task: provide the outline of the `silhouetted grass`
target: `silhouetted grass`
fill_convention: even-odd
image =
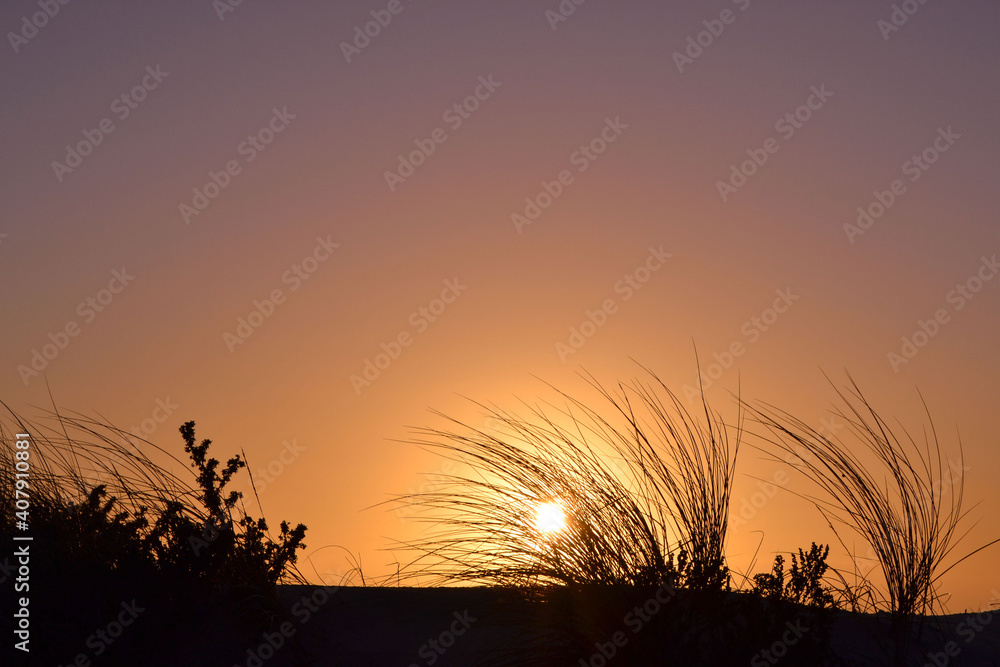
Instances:
[[[296,552],[303,547],[304,525],[293,528],[283,521],[277,538],[271,538],[265,520],[251,517],[242,504],[242,494],[227,490],[228,483],[245,464],[240,456],[231,457],[224,466],[208,455],[210,440],[196,441],[193,421],[181,426],[181,438],[190,461],[184,462],[154,444],[98,420],[79,415],[53,414],[42,423],[29,423],[11,412],[12,424],[0,423],[0,539],[9,544],[12,534],[31,535],[32,612],[45,623],[37,626],[32,658],[46,664],[73,660],[75,653],[94,653],[85,645],[88,636],[114,619],[120,604],[135,599],[146,612],[103,659],[113,665],[114,655],[146,655],[151,665],[184,644],[171,637],[177,630],[190,637],[226,627],[228,636],[215,640],[222,645],[242,632],[251,633],[278,613],[277,581],[300,579],[295,568]],[[30,433],[29,530],[17,530],[14,433]],[[150,457],[155,453],[166,463],[176,463],[183,473],[173,473]]]
[[[499,585],[588,584],[650,586],[666,581],[698,590],[720,590],[729,584],[724,552],[730,495],[740,430],[730,448],[729,429],[703,399],[703,420],[696,419],[653,373],[651,383],[619,384],[613,392],[588,378],[607,406],[607,416],[562,392],[563,407],[530,408],[527,418],[481,405],[502,429],[497,435],[451,420],[460,430],[419,429],[415,442],[471,467],[472,474],[446,476],[433,490],[397,499],[435,527],[422,539],[407,546],[422,554],[409,570],[411,576],[432,574],[442,580],[487,583]],[[543,534],[533,524],[538,506],[556,502],[566,514],[566,529]]]
[[[804,422],[771,406],[752,406],[737,397],[738,419],[727,426],[703,398],[697,419],[652,372],[651,381],[620,384],[609,390],[587,376],[600,399],[597,408],[559,391],[561,406],[527,407],[526,415],[479,404],[497,429],[476,428],[436,412],[454,425],[450,429],[420,428],[414,442],[461,464],[460,472],[445,477],[428,491],[395,498],[430,528],[406,546],[419,554],[407,571],[411,577],[433,576],[437,582],[470,582],[518,588],[546,609],[509,654],[512,665],[534,654],[541,665],[587,654],[622,626],[627,605],[664,585],[679,593],[618,655],[624,662],[650,660],[663,650],[687,660],[745,661],[756,657],[783,623],[807,619],[815,630],[796,649],[800,665],[832,660],[826,632],[836,607],[857,608],[866,596],[873,600],[873,609],[890,611],[892,645],[885,648],[885,657],[903,665],[913,636],[911,618],[934,611],[939,600],[935,585],[947,570],[943,565],[960,539],[964,480],[943,481],[942,450],[931,422],[921,445],[904,430],[898,435],[873,409],[854,384],[840,395],[848,407],[839,413],[861,448],[823,435]],[[779,556],[771,572],[758,574],[747,593],[730,593],[725,544],[731,488],[746,409],[763,429],[764,448],[776,462],[803,455],[799,469],[825,492],[825,498],[810,496],[825,516],[851,528],[871,544],[883,571],[885,587],[862,573],[853,584],[826,563],[831,547],[816,544],[793,555],[789,572]],[[567,518],[564,529],[544,533],[534,522],[537,508],[556,503]],[[862,462],[867,453],[878,465]]]
[[[875,410],[849,375],[849,386],[837,392],[843,404],[834,414],[846,422],[852,447],[838,437],[831,438],[784,411],[768,406],[745,406],[766,432],[759,434],[773,450],[799,459],[795,467],[823,491],[822,496],[805,496],[814,502],[824,517],[859,534],[872,547],[884,580],[884,589],[866,577],[860,584],[868,595],[875,595],[874,604],[892,615],[899,644],[910,634],[907,626],[913,618],[941,608],[937,584],[942,575],[970,555],[1000,540],[994,541],[967,554],[945,569],[944,564],[962,539],[957,530],[967,512],[963,512],[964,478],[943,480],[946,465],[939,439],[926,404],[927,423],[919,441],[900,425],[894,429]],[[905,647],[897,644],[896,653],[900,661],[905,654]],[[959,457],[964,469],[964,455],[959,442]],[[858,457],[862,452],[869,460]]]
[[[587,376],[599,399],[595,407],[559,391],[560,406],[526,407],[524,415],[480,405],[500,428],[486,431],[450,419],[453,429],[419,429],[414,441],[464,465],[426,492],[396,498],[430,528],[406,547],[418,553],[402,577],[509,587],[512,600],[531,603],[510,616],[534,615],[503,660],[508,664],[572,664],[612,650],[619,664],[659,664],[665,656],[685,664],[747,664],[784,641],[788,664],[837,664],[829,645],[830,605],[855,604],[862,595],[874,595],[876,607],[891,612],[893,646],[884,651],[901,665],[906,658],[912,618],[933,610],[939,602],[936,586],[960,538],[964,479],[943,480],[943,453],[931,422],[921,443],[903,429],[894,432],[853,385],[839,393],[847,407],[838,413],[861,448],[824,435],[782,410],[737,402],[737,422],[728,426],[704,399],[695,415],[651,372],[648,378],[607,388]],[[302,581],[294,567],[306,527],[283,524],[272,538],[263,519],[253,519],[229,484],[246,464],[240,455],[222,462],[209,456],[210,440],[196,440],[193,421],[179,428],[187,461],[96,419],[55,413],[43,424],[28,424],[12,413],[13,426],[0,423],[0,541],[16,531],[14,432],[31,433],[32,613],[45,621],[38,664],[70,663],[89,635],[115,617],[122,602],[137,598],[149,612],[118,640],[101,664],[233,664],[233,653],[260,643],[261,628],[274,628],[282,613],[274,585],[282,581]],[[746,409],[761,428],[762,448],[778,462],[800,457],[799,469],[820,488],[822,497],[808,496],[825,515],[869,541],[881,566],[885,587],[866,578],[850,586],[840,572],[840,598],[830,598],[825,546],[798,551],[787,574],[780,557],[771,572],[755,575],[753,591],[731,593],[725,547],[732,484]],[[535,522],[538,508],[555,505],[565,513],[565,527],[545,533]],[[212,655],[185,655],[176,638],[193,647],[213,647]],[[793,642],[784,639],[799,624],[806,628]],[[291,659],[287,649],[272,665]],[[618,632],[627,640],[609,644]]]
[[[784,411],[768,406],[746,406],[771,435],[762,436],[779,451],[799,459],[795,466],[822,490],[826,497],[809,496],[825,516],[855,531],[872,546],[886,582],[885,609],[900,616],[932,612],[938,599],[935,585],[944,571],[941,566],[959,543],[958,527],[963,517],[964,477],[944,481],[942,473],[947,470],[937,433],[926,407],[928,424],[923,431],[922,445],[902,425],[895,430],[874,410],[852,379],[848,388],[837,392],[845,406],[835,414],[846,422],[853,441],[875,462],[864,461],[840,438],[830,438]],[[959,458],[964,464],[964,456],[959,445]],[[798,456],[804,450],[809,456]]]

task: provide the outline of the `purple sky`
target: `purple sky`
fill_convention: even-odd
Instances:
[[[0,8],[6,53],[0,59],[5,104],[0,109],[0,279],[2,287],[0,398],[31,416],[48,403],[46,379],[60,408],[96,414],[179,451],[178,425],[192,418],[225,456],[244,447],[257,477],[276,470],[260,497],[269,516],[309,523],[311,548],[336,543],[362,554],[376,575],[394,556],[378,550],[416,530],[390,512],[361,509],[420,485],[419,473],[440,471],[441,462],[405,443],[407,426],[434,425],[431,407],[479,424],[464,396],[509,407],[551,394],[540,379],[586,398],[581,367],[608,383],[637,375],[640,360],[679,392],[696,381],[695,343],[715,406],[733,416],[729,390],[778,404],[818,427],[833,396],[820,369],[839,382],[847,368],[886,415],[919,429],[922,391],[951,453],[962,430],[968,498],[982,501],[968,547],[1000,532],[994,481],[1000,473],[995,422],[1000,314],[998,205],[1000,6],[987,0],[908,2],[887,2],[587,2],[557,21],[558,2],[245,2],[220,15],[217,3],[70,2],[43,19],[39,3],[17,0]],[[830,538],[812,507],[789,496],[731,534],[733,563],[748,563],[763,529],[765,555]],[[1000,579],[983,571],[996,551],[972,559],[945,579],[955,609],[981,606]],[[774,468],[746,449],[735,496],[737,507]],[[391,18],[362,49],[345,48],[366,23]],[[331,549],[314,560],[320,571],[337,566]],[[860,206],[878,217],[856,229]]]

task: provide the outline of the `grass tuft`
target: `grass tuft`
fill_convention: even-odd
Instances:
[[[447,476],[430,491],[395,499],[434,527],[420,541],[403,545],[420,553],[410,570],[412,576],[432,575],[439,580],[511,585],[611,585],[654,586],[664,581],[698,590],[720,590],[729,585],[729,575],[724,556],[729,503],[740,433],[738,428],[731,447],[730,430],[703,399],[703,419],[697,419],[653,373],[649,382],[636,381],[607,389],[588,376],[607,408],[607,417],[561,391],[562,407],[530,408],[527,417],[481,405],[500,428],[495,434],[449,419],[458,430],[419,429],[415,442],[469,467],[470,474]],[[546,533],[536,527],[536,511],[554,504],[563,510],[566,528]]]
[[[132,600],[148,611],[133,631],[115,643],[114,653],[161,650],[166,657],[179,648],[164,629],[182,625],[180,632],[202,634],[237,617],[248,623],[242,630],[249,633],[280,613],[276,584],[281,581],[304,582],[294,565],[307,527],[282,522],[277,536],[270,535],[265,519],[250,517],[242,502],[242,494],[227,487],[245,463],[240,456],[231,457],[224,466],[209,454],[210,440],[196,441],[193,421],[179,428],[190,461],[184,462],[158,446],[101,421],[81,415],[53,413],[39,423],[29,423],[8,409],[12,423],[0,422],[0,539],[9,540],[13,534],[31,535],[32,610],[48,620],[32,656],[56,664],[85,649],[88,635],[107,624],[118,604]],[[19,481],[15,471],[15,433],[30,433],[30,477]],[[18,529],[17,491],[29,497],[28,532]],[[174,474],[166,466],[183,471]]]

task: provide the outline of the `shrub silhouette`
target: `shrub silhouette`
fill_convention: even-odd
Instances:
[[[193,479],[175,475],[148,457],[155,450],[184,466],[183,462],[151,443],[91,418],[54,414],[55,427],[27,423],[13,414],[18,432],[31,433],[30,513],[32,610],[47,619],[32,643],[32,658],[42,664],[59,664],[85,648],[86,638],[118,613],[121,602],[136,599],[146,610],[134,628],[117,640],[101,664],[140,664],[131,658],[141,654],[144,665],[189,664],[189,656],[177,658],[187,647],[172,636],[219,636],[212,642],[221,655],[246,645],[280,610],[275,584],[282,580],[303,581],[295,568],[297,551],[304,548],[305,525],[282,522],[279,534],[272,538],[264,519],[251,517],[243,507],[241,494],[227,487],[245,463],[240,456],[231,457],[224,466],[209,455],[210,440],[195,441],[193,421],[180,428]],[[0,539],[9,539],[17,525],[12,432],[0,421]],[[13,586],[9,577],[1,586]]]
[[[299,523],[293,530],[286,521],[281,521],[278,542],[269,537],[265,518],[254,519],[244,511],[236,523],[233,519],[233,509],[242,498],[242,493],[234,491],[225,494],[225,488],[235,474],[246,465],[239,455],[230,458],[219,475],[219,460],[207,456],[212,441],[205,439],[197,445],[194,432],[195,422],[189,421],[179,428],[193,466],[197,468],[198,498],[207,512],[207,518],[201,525],[183,514],[177,506],[173,506],[165,524],[168,528],[164,535],[168,548],[176,551],[184,537],[188,548],[180,553],[191,553],[196,561],[205,550],[205,561],[189,563],[181,562],[180,567],[193,566],[193,571],[216,577],[218,585],[274,585],[297,560],[297,550],[306,548],[303,542],[306,527]]]
[[[821,583],[828,568],[826,561],[829,551],[829,545],[817,545],[814,541],[809,552],[805,554],[800,547],[797,555],[793,553],[791,557],[792,563],[786,580],[784,565],[784,557],[780,554],[776,556],[771,573],[763,573],[754,575],[753,591],[767,599],[779,600],[823,608],[834,606],[834,598],[832,592]]]
[[[244,510],[237,510],[238,519],[234,521],[233,513],[243,494],[235,491],[226,492],[226,486],[245,463],[238,455],[230,458],[220,474],[218,460],[208,456],[211,440],[195,443],[194,422],[187,422],[180,429],[191,464],[197,470],[195,498],[201,506],[184,499],[160,498],[161,502],[124,507],[116,496],[109,496],[106,484],[100,484],[92,488],[84,500],[74,502],[58,496],[48,510],[51,519],[65,524],[63,545],[70,551],[88,553],[111,571],[129,563],[133,568],[141,564],[169,576],[209,582],[219,589],[241,586],[257,587],[276,584],[296,562],[297,550],[304,548],[305,525],[299,524],[293,529],[283,520],[277,542],[269,536],[266,520],[252,518]],[[157,516],[151,525],[148,516],[151,510]],[[52,525],[53,533],[61,527]]]

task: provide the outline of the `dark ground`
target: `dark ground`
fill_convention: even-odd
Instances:
[[[300,587],[285,587],[282,596],[293,612],[292,624],[302,649],[320,665],[424,667],[431,665],[644,665],[836,665],[869,666],[894,664],[891,627],[886,617],[838,612],[823,614],[796,605],[777,605],[739,594],[726,594],[702,603],[679,594],[659,604],[654,590],[641,595],[619,591],[560,592],[546,600],[528,599],[517,591],[498,589],[343,588],[312,592]],[[922,629],[914,629],[906,665],[1000,665],[1000,611],[981,614],[959,614],[926,619]],[[244,659],[240,667],[254,667]]]
[[[886,616],[825,612],[736,593],[694,597],[684,591],[595,588],[575,592],[563,589],[546,592],[490,588],[386,588],[282,586],[275,601],[236,597],[227,602],[183,591],[164,592],[136,601],[141,610],[111,643],[103,645],[93,634],[131,613],[127,608],[140,584],[135,580],[118,591],[99,590],[84,584],[69,597],[34,602],[31,656],[10,652],[10,638],[0,659],[0,665],[121,665],[131,667],[265,667],[294,666],[407,667],[494,665],[596,667],[663,665],[845,665],[861,667],[901,664],[922,667],[1000,665],[1000,611],[927,618],[920,630],[913,630],[906,661],[895,663],[891,627]],[[254,614],[234,612],[256,606]]]

